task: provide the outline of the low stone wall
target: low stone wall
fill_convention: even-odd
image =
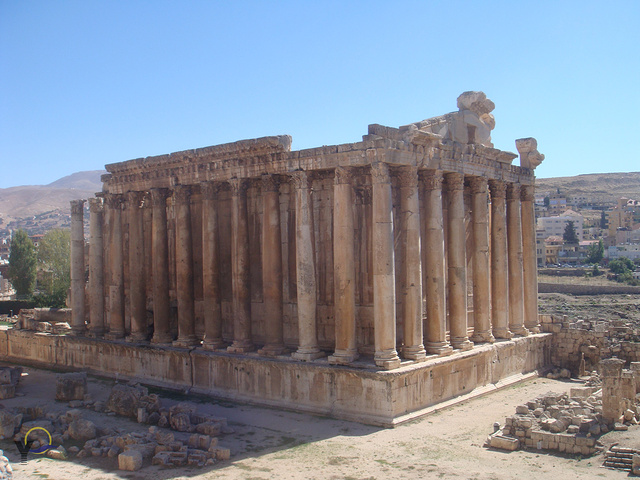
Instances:
[[[10,329],[0,331],[0,355],[7,361],[59,369],[82,369],[96,374],[124,378],[135,377],[146,384],[191,391],[228,399],[315,413],[381,426],[393,426],[424,414],[429,407],[467,394],[487,391],[486,386],[505,383],[510,378],[522,378],[522,374],[535,371],[550,363],[551,334],[541,334],[483,345],[445,357],[430,357],[421,363],[409,362],[393,371],[380,371],[363,363],[362,368],[329,366],[326,360],[299,362],[287,359],[271,359],[252,354],[240,355],[194,349],[185,349],[134,344]]]
[[[604,286],[590,285],[575,285],[567,284],[545,283],[538,283],[538,293],[557,293],[577,295],[593,295],[616,294],[640,294],[640,287],[608,285]]]

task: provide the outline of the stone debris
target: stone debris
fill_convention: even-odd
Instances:
[[[4,452],[0,449],[0,480],[13,480],[13,472],[12,467],[8,459],[4,454]]]
[[[87,377],[86,372],[72,372],[74,373],[58,374],[56,376],[56,401],[64,401],[85,400],[85,396],[88,392],[87,387]]]
[[[22,367],[0,367],[0,400],[14,398],[16,395],[16,388],[22,373]]]

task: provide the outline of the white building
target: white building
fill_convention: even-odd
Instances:
[[[633,260],[640,259],[640,244],[623,244],[621,245],[615,245],[608,247],[608,256],[609,260],[613,260],[621,257],[625,257]]]
[[[578,213],[572,210],[567,210],[558,216],[544,217],[537,218],[537,225],[539,229],[544,231],[544,238],[548,238],[550,236],[563,236],[566,226],[570,221],[574,223],[574,227],[579,241],[582,241],[584,236],[584,217]]]

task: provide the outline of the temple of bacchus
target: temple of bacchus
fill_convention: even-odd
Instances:
[[[424,412],[440,402],[521,379],[548,362],[549,334],[541,333],[538,320],[534,204],[534,169],[543,159],[533,138],[515,140],[519,154],[494,149],[489,135],[494,126],[493,103],[481,91],[461,94],[456,112],[395,128],[372,124],[360,142],[291,151],[291,136],[274,136],[110,164],[103,178],[103,191],[90,200],[90,229],[87,247],[83,232],[83,201],[72,201],[72,335],[36,339],[13,355],[64,365],[109,375],[140,378],[144,383],[178,387],[219,397],[298,409],[383,425],[393,425]],[[85,248],[88,252],[88,282],[86,282]]]

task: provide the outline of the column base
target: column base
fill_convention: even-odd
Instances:
[[[386,370],[389,370],[397,368],[401,365],[401,361],[397,354],[396,348],[380,351],[376,352],[374,356],[374,361],[377,366],[382,368]]]
[[[464,351],[472,349],[474,345],[468,338],[469,337],[463,337],[457,338],[455,337],[451,339],[452,348],[457,349]]]
[[[208,340],[205,339],[202,344],[203,349],[211,351],[219,350],[227,348],[226,347],[226,345],[222,339]]]
[[[291,357],[294,359],[304,361],[311,361],[318,358],[324,357],[326,355],[324,351],[320,351],[318,347],[300,347],[297,351],[291,354]]]
[[[179,338],[172,342],[173,347],[186,348],[196,347],[199,343],[198,339],[194,336],[196,335],[191,335],[191,336]]]
[[[423,345],[419,345],[415,346],[405,346],[402,350],[402,354],[403,358],[411,360],[422,360],[426,358],[426,351]]]
[[[493,343],[495,342],[495,338],[489,329],[485,331],[477,332],[473,333],[475,334],[471,337],[471,340],[475,343]]]
[[[227,348],[227,352],[239,354],[251,352],[255,350],[255,346],[251,342],[246,340],[240,341],[235,341]]]
[[[90,330],[87,332],[87,336],[93,338],[100,338],[105,334],[105,330],[103,329],[93,329],[95,330]]]
[[[346,350],[336,350],[333,355],[328,356],[328,360],[329,364],[338,365],[348,365],[354,362],[358,357],[358,353],[356,349],[350,349]]]
[[[85,336],[87,332],[87,330],[85,326],[72,326],[71,331],[72,329],[72,334],[76,336]]]
[[[510,327],[511,332],[515,335],[522,336],[528,336],[530,333],[528,329],[527,329],[523,326],[516,326],[518,327],[513,326],[515,327]]]
[[[427,352],[431,354],[436,354],[440,356],[446,356],[452,354],[453,350],[450,344],[445,341],[441,342],[427,342],[425,345]]]
[[[541,332],[540,325],[534,325],[532,326],[525,326],[526,329],[532,334],[537,334]]]
[[[281,355],[287,350],[283,344],[269,344],[257,350],[257,354],[264,356],[273,357]]]
[[[136,343],[148,343],[148,335],[142,334],[144,333],[134,333],[128,336],[126,339],[127,342]]]
[[[172,344],[173,340],[173,338],[170,334],[166,334],[162,335],[158,334],[153,336],[151,340],[151,344],[160,345],[168,345]]]
[[[493,329],[493,334],[496,339],[506,339],[508,340],[513,338],[513,336],[512,332],[505,328],[497,328]]]
[[[125,337],[125,332],[123,331],[109,331],[111,332],[104,334],[104,338],[108,340],[121,340]]]

